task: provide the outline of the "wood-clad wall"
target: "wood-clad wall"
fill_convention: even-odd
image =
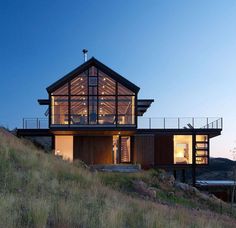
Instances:
[[[112,136],[74,136],[74,157],[75,159],[79,159],[83,161],[87,164],[110,164],[113,162],[112,155],[112,145],[113,141],[112,140]]]
[[[169,165],[173,164],[174,156],[174,150],[173,135],[155,135],[155,165]]]
[[[155,138],[153,134],[144,134],[142,135],[135,135],[134,138],[134,145],[133,162],[136,163],[141,164],[142,168],[148,168],[154,165],[154,140]]]
[[[154,164],[155,166],[162,165],[172,165],[173,163],[174,151],[173,139],[173,135],[145,134],[138,134],[134,136],[134,143],[133,162],[136,163],[140,164],[144,168],[148,168],[153,166]]]

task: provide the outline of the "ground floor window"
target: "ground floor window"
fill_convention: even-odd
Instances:
[[[61,156],[64,160],[68,160],[72,161],[73,159],[73,136],[55,136],[55,155]]]
[[[196,135],[196,143],[195,147],[196,151],[196,164],[208,164],[209,148],[209,140],[207,135]]]
[[[192,136],[190,135],[175,135],[174,138],[174,164],[192,164]]]
[[[194,141],[196,145],[193,145],[193,136],[194,138],[196,136],[189,135],[175,135],[174,138],[174,164],[191,164],[193,163],[192,159],[193,151],[195,156],[196,164],[200,164],[199,165],[203,164],[208,164],[209,150],[209,139],[207,135],[197,135]]]

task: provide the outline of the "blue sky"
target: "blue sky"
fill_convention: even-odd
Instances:
[[[16,126],[21,127],[23,117],[43,116],[45,109],[37,104],[37,98],[47,98],[46,87],[82,63],[83,59],[81,50],[86,47],[89,51],[89,57],[93,56],[124,76],[141,88],[139,98],[154,98],[156,101],[146,116],[156,117],[195,116],[215,116],[224,117],[224,130],[220,136],[213,139],[211,145],[211,156],[231,157],[230,149],[234,147],[236,136],[236,13],[236,1],[207,0],[191,1],[160,0],[138,1],[127,0],[111,1],[106,0],[46,1],[19,0],[11,1],[0,0],[0,94],[1,100],[0,123],[11,128]]]

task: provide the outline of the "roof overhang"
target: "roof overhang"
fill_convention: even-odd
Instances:
[[[154,101],[154,99],[138,99],[137,102],[137,112],[138,116],[143,116],[143,115],[151,105]]]
[[[38,103],[41,105],[49,105],[50,103],[49,99],[38,99]]]

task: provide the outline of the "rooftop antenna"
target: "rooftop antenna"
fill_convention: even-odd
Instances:
[[[88,61],[87,60],[87,56],[88,50],[87,49],[83,49],[82,51],[84,55],[84,62]]]

